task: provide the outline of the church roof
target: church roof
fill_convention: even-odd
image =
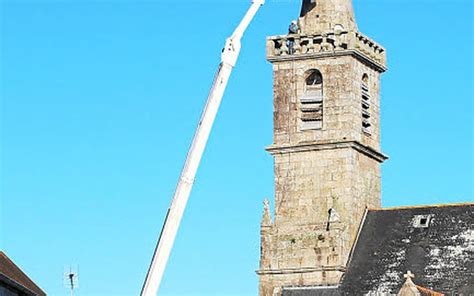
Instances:
[[[430,289],[425,288],[420,286],[416,286],[417,289],[421,295],[422,296],[444,296],[444,294],[434,291]]]
[[[0,285],[3,281],[4,284],[24,293],[21,295],[30,296],[47,296],[22,270],[12,261],[8,258],[4,252],[0,251]]]
[[[324,287],[320,286],[322,287],[305,287],[283,288],[282,295],[283,296],[341,296],[340,289],[336,286],[330,287],[332,286]]]
[[[404,282],[404,275],[409,269],[416,277],[412,280],[416,285],[448,295],[474,295],[474,203],[469,204],[397,208],[390,209],[368,210],[355,246],[346,272],[339,287],[310,289],[311,288],[289,291],[283,296],[351,295],[388,295],[397,294]]]

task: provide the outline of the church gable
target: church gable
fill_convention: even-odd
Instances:
[[[449,295],[472,295],[474,291],[474,218],[472,214],[474,204],[455,205],[377,210],[369,210],[350,261],[347,271],[342,280],[341,289],[345,291],[352,291],[351,295],[378,295],[397,294],[404,282],[404,274],[409,270],[415,275],[413,282],[417,285],[445,293]]]

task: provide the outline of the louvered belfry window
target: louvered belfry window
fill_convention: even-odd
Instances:
[[[371,100],[369,85],[369,78],[367,74],[364,74],[362,79],[361,86],[361,93],[362,101],[361,99],[362,111],[362,131],[368,134],[371,134]]]
[[[305,90],[303,95],[300,100],[301,120],[301,130],[322,129],[323,111],[323,78],[319,70],[311,70],[307,76],[305,82]]]

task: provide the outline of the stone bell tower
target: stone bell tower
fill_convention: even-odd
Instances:
[[[273,216],[266,201],[261,228],[261,253],[259,275],[261,296],[280,296],[285,287],[337,284],[345,272],[350,253],[366,208],[380,208],[380,164],[388,158],[380,152],[380,117],[379,99],[380,76],[386,69],[386,58],[385,49],[358,31],[354,16],[351,0],[303,0],[298,33],[269,37],[267,41],[267,59],[273,64],[274,86],[274,143],[266,149],[274,156],[275,192],[275,211]]]

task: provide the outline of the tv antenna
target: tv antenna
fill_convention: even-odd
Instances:
[[[65,267],[64,272],[64,284],[65,288],[70,289],[70,296],[74,296],[74,291],[79,288],[79,276],[78,267],[76,266],[68,266],[70,267]]]

